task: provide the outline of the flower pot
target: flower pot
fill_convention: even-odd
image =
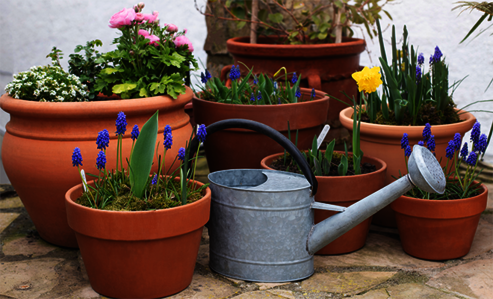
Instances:
[[[365,155],[379,158],[385,161],[388,165],[386,183],[389,184],[399,177],[399,170],[402,175],[407,174],[404,156],[404,151],[401,147],[401,140],[404,133],[408,133],[409,144],[414,145],[423,139],[422,134],[424,126],[402,126],[384,125],[362,122],[360,129],[360,146]],[[449,141],[454,138],[455,133],[460,133],[462,137],[467,131],[471,129],[476,120],[472,114],[467,112],[460,115],[462,122],[445,125],[434,125],[431,129],[432,133],[435,137],[436,149],[435,151],[437,160],[440,161],[443,167],[446,163],[445,150]],[[396,227],[395,218],[391,209],[388,206],[373,216],[373,223],[378,225],[390,227]],[[352,118],[353,112],[353,107],[349,107],[341,111],[340,116],[340,120],[342,125],[349,130],[352,131],[353,122]]]
[[[482,191],[480,195],[470,198],[454,200],[430,200],[414,198],[402,196],[391,204],[392,209],[395,213],[399,233],[404,251],[410,255],[418,258],[430,260],[445,260],[458,258],[467,254],[471,247],[481,214],[486,208],[488,195],[488,191],[485,185],[481,185]]]
[[[68,223],[75,232],[82,256],[92,288],[97,292],[105,296],[116,298],[154,298],[172,295],[184,289],[191,283],[201,238],[203,227],[209,219],[211,193],[209,188],[204,189],[204,197],[193,203],[182,206],[162,210],[133,212],[121,211],[106,211],[85,207],[74,202],[83,192],[80,184],[67,191],[65,198]],[[204,185],[196,181],[198,186]]]
[[[371,173],[351,176],[316,176],[318,183],[318,191],[315,197],[315,201],[347,207],[384,187],[387,165],[383,160],[376,158],[365,156],[363,158],[362,163],[370,163],[376,166],[376,171]],[[355,251],[363,247],[365,244],[372,216],[355,227],[320,250],[315,254],[341,254]],[[335,214],[335,212],[318,209],[314,211],[315,223],[318,223]],[[273,160],[283,155],[283,152],[265,157],[261,162],[262,167],[266,169],[273,169],[269,167]],[[344,152],[334,151],[340,153]]]
[[[194,115],[196,124],[203,124],[207,126],[220,120],[236,118],[253,120],[267,125],[287,136],[289,120],[292,141],[294,141],[298,129],[298,148],[303,149],[311,147],[314,136],[319,133],[326,120],[329,103],[323,92],[317,91],[315,100],[290,104],[272,105],[244,105],[217,103],[196,98],[193,99]],[[265,135],[244,129],[228,129],[216,133],[207,138],[205,144],[206,158],[211,172],[228,169],[249,168],[259,168],[261,159],[273,153],[284,151],[282,147]],[[312,90],[301,88],[302,94],[309,95]]]
[[[270,36],[266,37],[258,37],[258,44],[249,44],[250,37],[237,37],[227,40],[227,51],[232,55],[236,64],[242,62],[256,73],[266,73],[272,75],[284,66],[288,72],[297,72],[301,77],[302,82],[301,86],[323,91],[344,101],[351,101],[344,95],[344,91],[350,98],[358,96],[357,84],[351,77],[353,72],[360,70],[359,62],[361,53],[365,50],[366,44],[363,39],[351,38],[343,38],[343,43],[337,43],[292,45],[276,44],[277,36]],[[331,108],[328,112],[328,120],[331,124],[339,119],[339,112],[347,106],[333,99],[329,99]],[[244,76],[248,71],[243,68]]]
[[[5,94],[0,99],[0,107],[10,114],[10,121],[6,126],[6,132],[2,145],[2,161],[9,180],[19,195],[37,230],[43,239],[56,245],[67,247],[78,247],[75,235],[67,222],[64,201],[65,191],[80,182],[78,171],[71,165],[71,156],[75,147],[79,147],[83,158],[83,168],[86,173],[97,174],[96,159],[98,152],[96,141],[98,132],[106,128],[111,132],[110,146],[107,152],[107,169],[115,169],[116,149],[115,122],[118,112],[123,111],[127,117],[127,131],[123,139],[123,155],[129,155],[132,143],[130,133],[135,123],[142,129],[143,124],[159,109],[159,129],[161,133],[167,123],[172,127],[174,144],[166,156],[166,165],[170,166],[180,147],[184,146],[192,131],[189,120],[182,107],[192,99],[192,91],[187,87],[187,93],[174,100],[166,96],[127,100],[113,100],[93,102],[63,103],[43,103],[15,99]],[[162,155],[163,148],[161,145],[158,153]],[[157,163],[154,163],[154,171],[157,171]]]

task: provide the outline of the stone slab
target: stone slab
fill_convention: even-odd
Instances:
[[[6,209],[23,207],[22,201],[21,201],[19,197],[10,197],[12,198],[0,199],[0,209]]]
[[[284,290],[263,290],[261,291],[256,291],[245,293],[235,297],[233,298],[242,299],[255,299],[274,298],[290,299],[294,299],[296,298],[292,291]]]
[[[44,255],[56,249],[56,247],[46,242],[41,239],[35,239],[24,237],[22,237],[8,242],[3,245],[3,253],[6,255],[24,255],[32,258]]]
[[[471,247],[470,251],[467,255],[462,258],[464,259],[471,259],[482,254],[487,252],[493,249],[493,225],[485,220],[480,219],[478,227]]]
[[[15,213],[0,213],[0,234],[21,214]]]
[[[205,245],[200,245],[198,254],[197,259],[197,263],[209,269],[209,245],[207,244],[203,244]]]
[[[449,268],[439,273],[430,279],[427,283],[429,286],[455,293],[459,295],[468,296],[474,298],[483,298],[485,299],[493,297],[493,259],[486,259],[484,260],[478,260]]]
[[[71,294],[68,298],[87,299],[95,299],[106,298],[94,291],[90,285],[88,285],[83,288]],[[55,299],[65,299],[68,297],[65,295],[62,296]]]
[[[324,256],[316,255],[314,261],[315,269],[330,267],[360,267],[364,266],[393,268],[405,270],[414,270],[435,268],[439,268],[446,265],[442,263],[423,260],[414,258],[406,254],[403,250],[399,240],[383,235],[375,233],[369,233],[366,244],[361,250],[349,254],[333,256]]]
[[[457,299],[457,297],[451,294],[434,289],[424,285],[413,283],[407,283],[385,288],[374,290],[361,295],[355,296],[355,298],[362,299],[385,299],[389,298],[396,299],[407,299],[411,298],[416,299],[427,299],[431,298],[436,299]]]
[[[192,282],[189,287],[177,294],[166,298],[180,299],[179,298],[187,299],[192,298],[196,299],[203,298],[225,298],[231,296],[236,293],[240,292],[240,289],[232,286],[229,284],[218,279],[215,279],[210,276],[206,276],[199,274],[196,272],[193,276]]]
[[[373,287],[386,281],[398,272],[374,272],[364,271],[362,272],[336,273],[331,272],[319,273],[314,274],[313,276],[302,282],[301,286],[304,291],[308,293],[315,292],[321,292],[338,293],[346,295],[353,295],[370,289]]]
[[[28,260],[13,262],[2,262],[0,265],[0,283],[0,295],[8,296],[19,299],[30,299],[37,298],[41,295],[53,289],[58,283],[57,275],[55,271],[55,267],[64,260],[60,258],[43,258],[41,259]]]
[[[271,289],[275,287],[286,285],[290,284],[290,282],[285,282],[281,283],[254,283],[259,286],[259,290],[266,290]]]

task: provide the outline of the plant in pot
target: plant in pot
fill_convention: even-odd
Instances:
[[[313,170],[317,180],[319,191],[315,197],[316,201],[347,207],[377,191],[385,186],[385,177],[387,165],[383,160],[365,155],[359,148],[359,130],[361,119],[361,111],[354,100],[354,107],[359,114],[353,119],[353,153],[338,151],[334,151],[335,140],[329,143],[324,151],[317,149],[323,140],[323,134],[319,140],[314,137],[311,150],[301,152]],[[371,221],[370,217],[317,252],[317,254],[341,254],[351,252],[362,248],[365,244]],[[261,162],[262,168],[290,171],[301,173],[300,168],[286,151],[284,155],[279,153],[265,157]],[[366,69],[356,74],[357,80],[370,95],[376,91],[377,86],[381,84],[380,75],[377,68],[371,70],[372,79],[365,85],[360,81]],[[337,212],[322,210],[314,210],[315,223],[319,223]],[[362,94],[362,99],[366,95]]]
[[[391,206],[396,216],[397,226],[404,251],[413,256],[424,259],[435,260],[443,260],[459,258],[467,254],[471,247],[481,214],[486,209],[488,194],[488,188],[477,180],[479,172],[478,165],[481,155],[484,155],[490,141],[493,125],[488,136],[480,133],[480,124],[476,121],[471,132],[470,153],[467,140],[461,148],[462,139],[460,133],[456,133],[453,139],[449,141],[445,152],[446,163],[443,169],[447,179],[445,193],[441,195],[428,193],[416,187],[393,202]],[[431,126],[426,126],[423,135],[423,140],[419,141],[419,145],[426,145],[429,150],[435,153],[435,144],[431,134]],[[404,134],[401,142],[406,162],[411,153],[411,148],[407,134]],[[459,173],[459,164],[467,164],[465,173]]]
[[[361,140],[361,148],[366,154],[380,158],[388,164],[387,177],[387,184],[394,181],[394,178],[399,176],[399,171],[406,167],[402,159],[399,140],[404,132],[408,133],[409,140],[413,145],[420,140],[424,125],[428,123],[434,126],[434,138],[436,146],[437,159],[444,165],[445,161],[444,154],[448,142],[457,132],[463,135],[474,125],[475,118],[471,113],[456,108],[452,98],[453,92],[460,82],[455,83],[449,86],[448,79],[448,68],[444,61],[442,52],[436,46],[435,53],[429,58],[430,70],[425,72],[424,63],[425,59],[422,53],[418,54],[413,47],[407,43],[408,30],[404,26],[403,42],[401,50],[397,49],[395,33],[395,27],[392,34],[392,59],[388,60],[384,48],[382,34],[379,35],[381,50],[380,62],[383,70],[383,85],[381,98],[376,93],[364,103],[365,110],[360,132]],[[395,220],[392,214],[392,210],[388,207],[374,215],[373,222],[379,225],[395,227]],[[348,107],[340,112],[340,121],[348,130],[352,130],[352,121],[353,107]],[[377,22],[378,31],[381,32],[379,23]]]
[[[152,14],[142,13],[143,4],[120,11],[111,18],[109,25],[121,31],[121,36],[116,39],[117,49],[108,53],[100,53],[95,50],[101,41],[92,41],[83,46],[77,46],[69,61],[69,73],[60,67],[61,51],[55,48],[49,55],[53,61],[51,66],[34,67],[29,71],[17,74],[6,88],[7,93],[0,98],[0,107],[11,115],[2,144],[2,161],[8,177],[23,203],[41,237],[48,242],[65,247],[78,247],[74,232],[67,224],[64,200],[65,191],[78,182],[78,176],[59,160],[77,145],[85,157],[95,159],[98,153],[93,146],[94,133],[114,123],[114,116],[121,111],[126,111],[128,121],[141,127],[150,116],[159,110],[160,132],[166,123],[172,127],[176,144],[184,146],[192,131],[188,116],[183,112],[183,106],[192,99],[192,90],[184,85],[183,79],[191,64],[196,65],[190,47],[184,43],[186,37],[173,25],[159,26],[156,12]],[[124,150],[129,151],[133,142],[128,134],[122,140]],[[168,154],[169,164],[177,153],[177,149],[172,149]],[[110,153],[109,167],[114,168],[114,153]],[[114,96],[103,98],[96,96],[101,92]],[[91,165],[89,171],[96,172],[95,166]],[[116,136],[112,134],[111,139],[116,141]],[[117,97],[135,99],[122,100]],[[150,34],[145,36],[144,31]]]
[[[280,69],[272,78],[263,74],[253,76],[251,68],[245,77],[241,80],[239,64],[232,69],[229,76],[232,81],[231,87],[227,87],[219,78],[214,77],[207,80],[193,99],[195,122],[208,125],[224,119],[236,118],[253,120],[267,125],[287,136],[288,130],[287,125],[288,119],[292,129],[299,130],[299,148],[309,148],[313,137],[319,131],[326,120],[328,107],[328,99],[321,91],[299,88],[299,81],[296,76],[289,80],[287,72],[285,68]],[[220,170],[240,168],[259,168],[259,164],[262,158],[270,154],[282,151],[282,147],[262,134],[242,129],[229,129],[217,133],[207,140],[205,148],[208,165],[211,172]]]
[[[207,185],[194,180],[194,166],[198,157],[198,151],[192,153],[189,148],[193,135],[188,140],[186,148],[181,147],[173,163],[179,162],[178,168],[168,176],[166,170],[174,168],[170,165],[166,165],[165,158],[173,144],[173,135],[168,125],[164,137],[164,142],[156,142],[158,134],[158,111],[143,125],[141,132],[136,125],[132,132],[132,148],[126,154],[122,147],[122,140],[127,124],[123,112],[120,112],[116,122],[116,132],[119,136],[114,147],[116,154],[116,169],[108,169],[106,156],[109,150],[109,139],[105,137],[105,131],[101,131],[96,143],[99,151],[96,161],[97,174],[91,174],[94,180],[86,182],[82,167],[82,156],[79,148],[73,149],[72,162],[83,182],[66,191],[65,201],[68,223],[75,232],[82,256],[91,285],[95,291],[106,296],[117,298],[154,298],[168,296],[186,288],[191,282],[202,233],[203,227],[209,219],[211,193]],[[205,126],[201,125],[195,134],[201,143],[207,135]],[[163,147],[163,157],[157,155],[156,147]],[[158,170],[151,175],[152,163],[158,164]],[[124,160],[129,167],[123,168]]]
[[[247,24],[251,24],[251,36],[235,37],[227,40],[227,50],[233,57],[235,65],[241,61],[251,68],[255,67],[255,72],[272,75],[280,68],[284,66],[288,69],[297,71],[302,74],[301,78],[303,87],[313,88],[341,98],[345,93],[352,97],[357,95],[356,86],[351,78],[353,72],[360,70],[359,59],[366,46],[365,39],[353,38],[353,29],[359,26],[364,27],[370,39],[377,33],[374,29],[375,20],[381,18],[381,13],[391,16],[382,7],[390,1],[368,0],[349,1],[345,0],[315,1],[207,1],[205,8],[201,13],[208,17],[236,22],[238,30]],[[331,108],[328,113],[329,124],[334,127],[338,124],[339,113],[345,106],[339,102],[331,100]],[[226,16],[221,16],[214,8],[216,6],[223,8]],[[227,65],[223,70],[221,79],[225,80],[227,71],[232,67]]]

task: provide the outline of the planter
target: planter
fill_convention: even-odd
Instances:
[[[408,254],[418,258],[430,260],[445,260],[458,258],[467,254],[471,247],[481,214],[486,209],[488,193],[486,186],[482,185],[483,192],[479,195],[471,198],[455,200],[426,200],[402,196],[390,205],[395,212],[399,233],[403,249]]]
[[[417,144],[422,138],[422,133],[424,126],[398,126],[373,124],[362,122],[360,129],[360,146],[365,155],[380,158],[388,164],[386,185],[394,181],[394,177],[399,177],[399,169],[402,175],[406,173],[406,168],[403,149],[401,149],[400,142],[404,133],[408,133],[408,138],[411,145]],[[443,167],[446,163],[445,150],[449,141],[453,139],[455,133],[460,133],[462,136],[471,129],[476,120],[474,116],[470,113],[465,113],[460,116],[462,122],[446,125],[436,125],[431,127],[432,133],[435,137],[436,149],[435,151],[437,160],[440,161]],[[396,227],[395,218],[391,209],[387,207],[373,216],[373,223],[378,225],[390,227]],[[349,107],[341,111],[340,118],[342,125],[350,131],[352,131],[353,122],[352,118],[353,108]]]
[[[311,147],[314,136],[318,134],[326,120],[329,103],[323,92],[316,91],[316,100],[290,104],[274,105],[241,105],[217,103],[194,98],[193,102],[195,122],[207,126],[220,120],[236,118],[253,120],[267,125],[287,136],[289,120],[292,141],[295,141],[296,130],[299,130],[298,147],[304,149]],[[265,135],[243,129],[228,129],[216,133],[205,140],[205,150],[210,172],[228,169],[247,168],[259,168],[261,159],[271,154],[283,151],[282,147]],[[302,94],[309,95],[312,90],[301,88]]]
[[[7,131],[4,137],[2,147],[2,161],[9,180],[19,195],[37,230],[43,239],[56,245],[67,247],[78,247],[74,233],[67,223],[64,201],[65,191],[80,182],[80,176],[71,163],[71,156],[75,147],[79,147],[83,158],[83,169],[88,173],[97,173],[95,163],[98,152],[96,142],[98,132],[106,128],[111,134],[110,148],[107,152],[107,169],[115,169],[116,149],[115,122],[118,112],[122,111],[126,114],[128,126],[123,141],[123,153],[129,153],[132,143],[130,133],[134,124],[141,126],[159,109],[159,128],[161,133],[167,123],[173,128],[173,146],[166,156],[167,166],[171,164],[180,146],[184,146],[192,131],[189,120],[182,107],[191,100],[192,91],[187,87],[187,93],[174,100],[166,96],[127,100],[112,100],[96,102],[66,103],[44,103],[19,100],[4,94],[0,99],[0,107],[11,115],[10,121],[6,126]],[[157,172],[157,162],[153,169]],[[162,154],[162,145],[158,154]],[[158,138],[163,139],[161,134]]]
[[[106,296],[116,298],[154,298],[168,296],[184,289],[191,283],[201,238],[203,227],[209,218],[211,195],[210,188],[206,189],[203,198],[193,203],[173,208],[160,210],[135,212],[109,211],[98,210],[82,206],[73,202],[82,194],[81,183],[67,191],[65,201],[69,226],[75,231],[82,256],[92,288],[97,292]],[[200,187],[203,183],[196,182]]]
[[[377,191],[385,186],[385,177],[387,166],[383,160],[377,158],[369,157],[365,155],[362,161],[364,163],[370,163],[376,166],[377,171],[367,174],[339,177],[316,176],[318,183],[318,192],[315,196],[315,201],[347,207]],[[341,254],[355,251],[363,247],[365,244],[372,216],[355,227],[320,250],[315,254]],[[335,212],[318,209],[314,211],[315,223],[318,223],[335,214]],[[266,169],[273,169],[269,167],[273,160],[284,154],[278,153],[264,158],[261,162],[262,167]]]
[[[323,44],[291,45],[275,44],[277,36],[259,37],[257,44],[249,44],[249,37],[237,37],[227,40],[227,51],[233,56],[235,64],[242,62],[250,68],[254,67],[254,73],[266,73],[272,76],[276,72],[282,67],[286,67],[288,72],[296,72],[301,75],[302,87],[315,88],[345,101],[349,101],[343,93],[342,90],[350,97],[356,97],[358,93],[356,82],[351,77],[352,73],[360,70],[359,62],[361,53],[365,50],[366,44],[363,39],[351,38],[343,38],[343,42],[338,44],[331,43]],[[347,106],[330,98],[331,108],[328,113],[328,123],[338,120],[340,111]],[[241,68],[245,76],[248,70]]]

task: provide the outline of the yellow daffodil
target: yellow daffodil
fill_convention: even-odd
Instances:
[[[375,92],[378,87],[383,83],[381,79],[380,67],[375,67],[371,68],[365,67],[362,71],[353,73],[352,78],[357,82],[358,86],[360,92],[365,91],[366,93],[370,93]]]

